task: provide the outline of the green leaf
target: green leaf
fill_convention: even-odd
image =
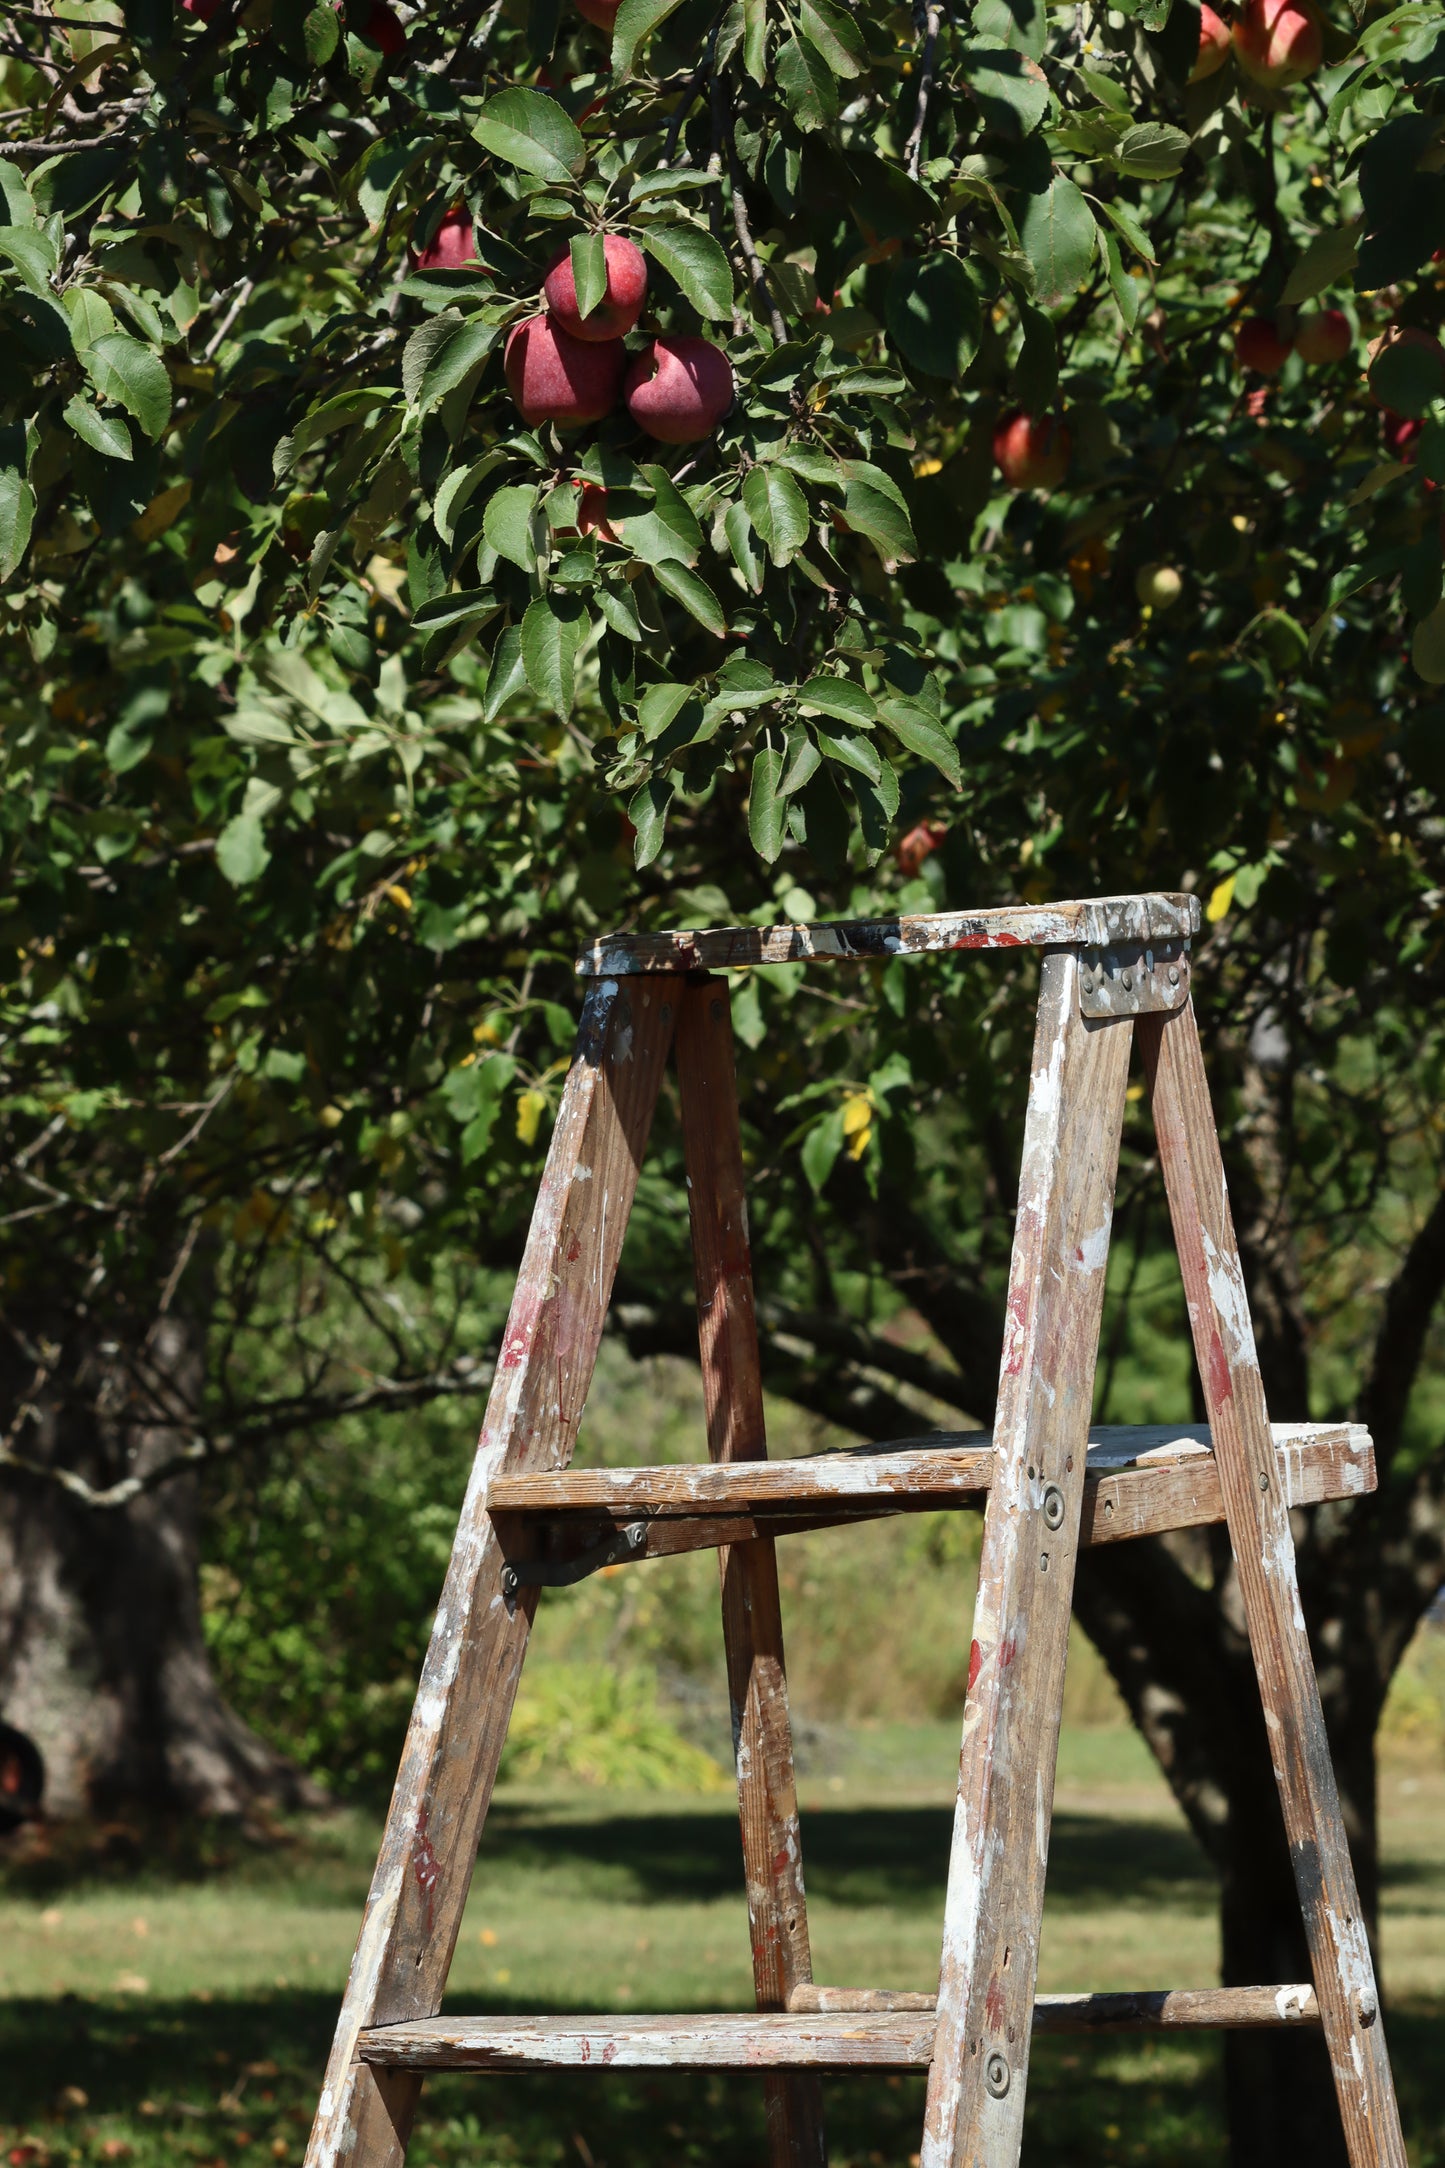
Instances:
[[[630,589],[625,585],[615,588],[600,584],[593,591],[593,598],[606,623],[619,636],[635,643],[643,639],[643,629]]]
[[[323,1],[310,9],[302,22],[301,31],[307,59],[313,68],[319,68],[332,58],[340,41],[341,25],[337,12],[328,0]]]
[[[655,565],[670,558],[694,565],[702,551],[703,537],[695,515],[664,469],[649,465],[641,470],[645,484],[653,490],[652,508],[626,514],[624,539],[635,555],[645,563]]]
[[[520,627],[511,624],[503,630],[497,641],[488,674],[483,705],[483,721],[488,724],[494,722],[507,702],[527,685],[527,674],[523,657]]]
[[[804,1173],[815,1195],[820,1195],[839,1156],[844,1143],[843,1110],[839,1107],[832,1110],[810,1129],[803,1142],[800,1155]]]
[[[794,477],[778,466],[769,464],[752,466],[743,482],[742,501],[752,525],[763,542],[774,565],[786,566],[807,541],[812,526],[807,501]]]
[[[571,238],[569,249],[578,315],[585,320],[605,298],[608,280],[604,235],[599,232],[584,232]]]
[[[1049,86],[1037,61],[1020,51],[970,45],[959,56],[970,96],[977,104],[988,127],[1006,137],[1027,137],[1040,125],[1049,107]]]
[[[668,681],[651,684],[646,689],[637,704],[637,724],[644,743],[652,744],[662,735],[692,695],[692,687],[687,684]]]
[[[436,358],[462,327],[463,320],[456,310],[447,310],[430,318],[411,333],[407,340],[402,357],[402,388],[408,404],[415,405],[428,371]]]
[[[743,18],[743,64],[748,75],[760,87],[765,85],[767,77],[766,54],[766,0],[742,0]]]
[[[1315,235],[1292,270],[1281,295],[1282,302],[1291,305],[1313,298],[1347,277],[1354,268],[1359,253],[1361,227],[1355,226],[1325,230]]]
[[[875,784],[880,778],[882,764],[878,753],[866,737],[834,733],[814,725],[814,735],[825,757],[864,776]]]
[[[650,225],[638,233],[642,246],[674,279],[686,299],[705,319],[730,319],[733,305],[732,271],[725,252],[711,234],[699,227],[680,222]]]
[[[827,715],[863,728],[871,727],[876,719],[877,711],[873,699],[865,690],[848,679],[832,676],[814,676],[798,688],[798,700],[805,706]]]
[[[456,523],[464,507],[482,481],[504,462],[505,455],[500,449],[493,449],[468,466],[455,468],[437,489],[432,508],[433,525],[443,542],[449,545],[455,540]]]
[[[0,228],[0,256],[15,264],[25,281],[33,290],[47,298],[51,297],[50,279],[58,266],[56,251],[47,234],[39,228],[6,226]]]
[[[412,620],[414,630],[420,633],[429,633],[445,628],[455,628],[463,624],[483,621],[497,612],[499,606],[495,593],[489,588],[458,591],[437,597],[417,607]]]
[[[513,87],[498,93],[486,101],[471,130],[476,140],[511,166],[553,182],[567,182],[580,171],[585,159],[585,147],[579,130],[556,99],[529,88]],[[649,4],[649,0],[623,0],[623,9]]]
[[[612,51],[612,69],[619,79],[630,74],[639,47],[663,21],[673,13],[681,0],[622,0],[613,28]]]
[[[514,485],[498,489],[487,503],[483,517],[483,539],[497,554],[529,574],[536,559],[530,530],[538,493],[535,487]]]
[[[574,668],[576,654],[586,627],[586,614],[573,596],[553,593],[535,599],[527,608],[521,624],[521,648],[526,677],[533,691],[564,721],[570,716],[575,690]]]
[[[164,365],[147,347],[124,333],[114,332],[99,339],[80,356],[97,391],[130,412],[150,439],[159,439],[169,420],[172,402],[171,382]]]
[[[1190,139],[1183,130],[1167,124],[1147,123],[1131,127],[1117,143],[1113,161],[1121,172],[1134,177],[1154,180],[1170,178],[1179,172],[1190,147]]]
[[[64,419],[75,435],[105,457],[128,461],[133,459],[133,448],[129,431],[123,420],[112,414],[104,414],[77,394],[68,401],[64,410]]]
[[[697,621],[718,638],[727,637],[727,622],[720,603],[710,587],[693,571],[676,558],[663,558],[653,566],[654,576],[660,586],[682,604]]]
[[[266,844],[261,819],[257,814],[243,811],[228,822],[217,837],[216,860],[221,873],[233,886],[244,887],[253,884],[263,873],[272,856]]]
[[[628,816],[635,830],[634,859],[636,867],[640,869],[651,863],[659,854],[664,838],[666,817],[673,793],[673,787],[664,777],[655,775],[648,778],[633,796],[628,805]]]
[[[868,64],[868,51],[861,33],[850,15],[827,0],[800,0],[799,21],[804,36],[826,63],[834,76],[850,79],[863,73]]]
[[[1042,59],[1047,39],[1047,16],[1043,0],[977,0],[973,13],[973,27],[981,38],[1015,49],[1036,61]]]
[[[957,790],[962,788],[962,780],[957,748],[945,729],[921,702],[900,696],[883,697],[878,704],[878,713],[888,730],[910,751],[931,762]]]
[[[913,365],[929,375],[952,380],[960,378],[971,364],[978,350],[981,326],[978,296],[961,262],[953,255],[939,254],[902,262],[895,267],[888,286],[884,319],[891,339]]]
[[[0,579],[9,579],[23,558],[29,542],[36,505],[35,491],[17,470],[11,468],[0,470]]]
[[[1137,320],[1141,295],[1141,282],[1131,277],[1125,269],[1117,235],[1100,227],[1099,241],[1103,253],[1109,284],[1126,331],[1132,331]],[[1050,403],[1050,398],[1031,401],[1024,396],[1024,404],[1037,412]]]
[[[813,129],[837,118],[838,104],[836,82],[823,59],[805,38],[790,35],[777,47],[774,66],[777,80],[800,128]]]
[[[847,485],[842,517],[849,530],[863,535],[873,542],[885,559],[897,562],[911,561],[917,557],[917,545],[907,514],[899,509],[896,503],[873,485],[855,480]]]
[[[1098,200],[1096,209],[1101,210],[1140,259],[1152,265],[1157,261],[1149,237],[1129,206],[1121,202]]]
[[[728,507],[724,517],[724,534],[735,563],[745,582],[755,595],[761,592],[764,574],[763,565],[753,545],[755,531],[745,505],[739,500],[734,500]]]
[[[765,863],[772,864],[780,854],[784,832],[785,800],[780,789],[783,767],[783,752],[765,744],[756,751],[752,762],[749,795],[749,833],[754,848]]]
[[[1088,272],[1094,249],[1095,224],[1086,201],[1076,184],[1056,171],[1045,194],[1028,197],[1019,229],[1021,244],[1034,270],[1035,299],[1046,308],[1073,301]]]
[[[430,360],[414,403],[418,413],[427,413],[458,386],[484,359],[500,335],[501,326],[491,323],[472,321],[463,324]]]
[[[1411,654],[1416,673],[1428,684],[1445,684],[1445,600],[1438,603],[1416,626],[1413,634]]]

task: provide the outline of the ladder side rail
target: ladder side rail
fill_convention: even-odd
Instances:
[[[765,1459],[767,1449],[728,988],[720,978],[690,982],[681,1000],[675,1046],[689,1202],[709,1454],[714,1463]],[[786,2012],[792,1990],[812,1979],[775,1544],[764,1537],[718,1549],[723,1621],[757,2008],[765,2012]],[[774,2168],[827,2168],[822,2096],[816,2075],[765,2079],[770,2150]]]
[[[1159,1148],[1218,1473],[1346,2142],[1352,2168],[1405,2168],[1406,2159],[1371,1954],[1358,1896],[1299,1593],[1287,1498],[1280,1481],[1193,1004],[1170,1016],[1141,1019],[1141,1040]]]
[[[1057,949],[1043,960],[994,1434],[998,1468],[986,1508],[945,1913],[937,2027],[922,2145],[922,2168],[1009,2168],[1019,2157],[1037,1974],[1038,1947],[1072,1596],[1109,1240],[1133,1030],[1129,1020],[1093,1021],[1081,1014],[1079,952]]]
[[[648,982],[607,980],[589,987],[498,1362],[306,2157],[307,2168],[401,2168],[422,2079],[409,2071],[378,2073],[355,2057],[362,2029],[434,2016],[440,2007],[524,1657],[538,1592],[526,1589],[511,1610],[500,1593],[503,1554],[487,1510],[487,1481],[497,1471],[565,1465],[583,1411],[673,1029],[681,981],[659,977]]]

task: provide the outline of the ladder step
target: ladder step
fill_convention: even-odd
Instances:
[[[498,1474],[488,1488],[488,1510],[497,1518],[526,1515],[562,1522],[572,1515],[594,1539],[608,1524],[631,1532],[616,1558],[659,1556],[888,1514],[981,1500],[992,1482],[995,1462],[991,1433],[975,1431],[823,1452],[791,1460],[601,1468]],[[1081,1539],[1085,1543],[1107,1542],[1224,1519],[1208,1426],[1097,1426],[1090,1435]],[[1371,1492],[1376,1482],[1372,1440],[1363,1425],[1275,1424],[1273,1431],[1284,1501],[1291,1507]]]
[[[935,2013],[931,1998],[893,1997],[886,1991],[814,1990],[820,1999],[888,1999],[883,2007],[768,2013],[618,2016],[442,2017],[363,2030],[356,2053],[367,2064],[419,2070],[523,2071],[540,2067],[724,2069],[925,2069],[932,2059]],[[1040,1996],[1035,2003],[1036,2032],[1131,2031],[1186,2027],[1231,2028],[1320,2022],[1312,1987],[1299,1986]]]

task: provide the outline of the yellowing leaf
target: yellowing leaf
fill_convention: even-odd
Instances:
[[[390,884],[385,892],[389,900],[399,908],[409,912],[412,908],[412,900],[408,891],[399,884]]]
[[[519,1141],[529,1149],[536,1141],[542,1115],[546,1107],[546,1097],[537,1089],[528,1089],[519,1096],[517,1105],[516,1134]]]
[[[867,1148],[871,1133],[873,1106],[870,1098],[862,1094],[853,1094],[845,1100],[842,1111],[842,1126],[847,1152],[855,1162],[861,1159]]]
[[[1234,894],[1236,876],[1230,875],[1213,889],[1206,904],[1205,917],[1209,923],[1217,923],[1223,919],[1230,909]]]

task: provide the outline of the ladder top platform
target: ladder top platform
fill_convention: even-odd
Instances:
[[[599,938],[580,955],[575,969],[583,977],[730,969],[803,960],[858,960],[951,950],[1073,946],[1106,947],[1112,944],[1187,941],[1200,930],[1201,912],[1198,897],[1180,893],[1147,893],[1055,903],[849,921],[610,934]]]
[[[945,1433],[883,1445],[825,1451],[791,1459],[500,1472],[488,1484],[487,1503],[492,1512],[702,1513],[763,1507],[820,1505],[830,1500],[939,1499],[988,1491],[992,1484],[996,1456],[991,1432]],[[1273,1424],[1271,1429],[1287,1505],[1316,1502],[1323,1496],[1361,1495],[1376,1487],[1372,1445],[1368,1430],[1357,1424]],[[1212,1439],[1208,1426],[1095,1426],[1090,1432],[1087,1466],[1092,1477],[1134,1469],[1156,1473],[1213,1462]]]

